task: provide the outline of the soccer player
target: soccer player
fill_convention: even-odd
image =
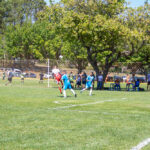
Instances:
[[[74,95],[76,98],[77,96],[74,90],[72,89],[71,84],[68,77],[66,73],[66,71],[61,72],[63,73],[63,75],[61,79],[62,81],[63,79],[64,84],[63,88],[63,92],[64,98],[68,97],[66,95],[66,90],[69,89],[70,89],[70,90]]]
[[[94,79],[92,71],[91,74],[88,76],[86,80],[87,80],[86,85],[86,87],[80,91],[81,93],[86,90],[89,89],[90,89],[90,93],[89,94],[91,97],[92,93],[93,85],[92,84]]]
[[[53,75],[54,73],[54,77],[58,86],[60,92],[62,95],[62,88],[60,87],[63,86],[63,83],[61,79],[62,75],[61,77],[60,71],[61,70],[57,69],[56,65],[52,71]],[[61,82],[61,86],[60,85]]]

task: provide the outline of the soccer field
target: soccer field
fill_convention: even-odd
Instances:
[[[12,86],[4,86],[4,82],[0,81],[0,150],[20,150],[24,149],[31,150],[104,150],[129,150],[136,146],[143,141],[150,138],[150,92],[144,91],[146,92],[106,91],[93,91],[93,96],[89,96],[89,90],[81,94],[77,89],[78,98],[74,98],[71,92],[67,91],[68,98],[64,99],[59,93],[58,89],[53,86],[49,88],[46,88],[46,83],[39,85],[37,81],[25,80],[25,84],[21,85],[19,80],[15,80]],[[150,145],[146,145],[142,150],[150,150]],[[50,85],[54,84],[52,81]]]

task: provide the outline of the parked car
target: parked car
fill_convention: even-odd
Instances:
[[[25,78],[36,78],[36,74],[32,73],[23,73]]]
[[[48,74],[44,74],[44,78],[46,79],[51,78],[53,78],[53,73],[51,71],[48,76]]]
[[[36,74],[32,73],[30,73],[29,77],[30,75],[30,78],[36,78]]]
[[[142,83],[146,82],[146,78],[144,77],[139,77],[135,76],[135,80],[136,80],[140,79],[138,80]],[[133,80],[132,76],[129,81],[130,82],[134,81]]]

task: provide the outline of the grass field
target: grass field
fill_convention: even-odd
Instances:
[[[140,92],[98,91],[94,91],[92,96],[88,96],[88,90],[81,94],[77,90],[78,97],[74,98],[71,92],[67,91],[68,98],[64,99],[59,93],[57,89],[53,86],[55,82],[51,82],[52,88],[46,88],[46,83],[39,85],[37,81],[26,80],[24,85],[21,85],[19,80],[15,80],[12,86],[4,86],[4,82],[0,81],[0,150],[48,150],[46,149],[53,150],[128,150],[137,145],[142,141],[150,137],[150,92]],[[146,145],[142,150],[150,150],[150,145]],[[141,85],[144,87],[147,85]]]

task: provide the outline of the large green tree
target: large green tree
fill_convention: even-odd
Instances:
[[[148,71],[150,68],[150,5],[147,3],[144,4],[146,5],[133,9],[134,8],[129,8],[125,16],[124,22],[131,30],[135,30],[139,33],[139,37],[137,38],[132,38],[128,40],[128,44],[129,46],[128,48],[132,49],[132,54],[134,55],[130,55],[128,56],[124,55],[125,58],[129,58],[126,60],[129,62],[135,62],[139,64],[141,64],[136,68],[140,70],[146,75]],[[128,54],[128,51],[127,52]]]
[[[87,55],[87,59],[94,69],[97,74],[100,68],[103,68],[104,81],[106,77],[111,66],[123,56],[125,52],[128,39],[138,38],[138,32],[135,30],[131,31],[131,29],[122,22],[122,15],[125,8],[124,4],[125,0],[103,0],[105,1],[99,0],[90,0],[86,1],[78,0],[79,1],[73,0],[69,1],[63,0],[65,8],[63,18],[61,21],[61,25],[64,35],[64,39],[70,42],[75,41],[79,41],[86,51]],[[128,55],[132,54],[129,52]],[[132,51],[130,49],[127,51]]]

